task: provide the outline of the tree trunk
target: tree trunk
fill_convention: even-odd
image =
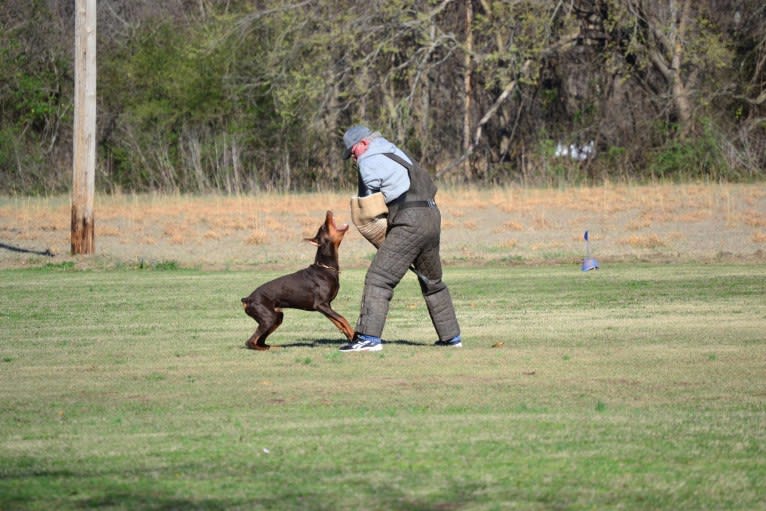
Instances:
[[[684,81],[682,70],[684,63],[684,46],[691,14],[691,0],[680,0],[680,9],[676,1],[671,1],[669,19],[664,22],[659,20],[654,21],[652,16],[645,14],[646,19],[650,20],[651,29],[654,33],[657,43],[654,48],[649,48],[649,56],[653,64],[659,71],[669,85],[674,108],[678,116],[679,132],[680,137],[684,138],[692,132],[693,128],[692,109],[689,96],[689,86]]]
[[[689,92],[687,87],[684,83],[681,73],[681,68],[683,63],[684,45],[690,14],[691,0],[682,0],[679,19],[676,32],[673,43],[672,64],[672,70],[673,82],[672,87],[673,95],[679,117],[681,138],[688,136],[692,130],[692,110],[689,99]]]
[[[473,19],[473,9],[472,0],[466,1],[465,16],[466,31],[465,44],[464,71],[464,106],[463,129],[463,153],[468,154],[472,147],[471,130],[472,90],[472,64],[473,42],[473,33],[472,29]],[[470,179],[471,175],[471,162],[470,158],[464,158],[463,167],[465,177]]]

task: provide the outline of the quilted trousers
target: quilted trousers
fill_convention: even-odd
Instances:
[[[442,280],[442,270],[439,250],[441,216],[437,207],[417,207],[398,210],[394,219],[389,221],[389,228],[385,239],[379,248],[366,274],[360,314],[356,327],[356,333],[374,336],[381,338],[394,289],[410,268],[417,276],[428,311],[439,340],[448,340],[460,334],[460,330],[448,288]]]

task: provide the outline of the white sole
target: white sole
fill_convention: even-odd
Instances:
[[[358,349],[348,350],[338,350],[344,353],[354,352],[375,351],[382,351],[383,347],[382,344],[380,344],[370,347],[366,347]]]

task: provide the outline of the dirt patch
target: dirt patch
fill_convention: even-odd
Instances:
[[[766,261],[766,189],[762,184],[746,185],[687,185],[615,186],[553,190],[507,188],[491,190],[443,190],[436,196],[442,212],[442,255],[446,264],[506,263],[510,264],[579,263],[584,255],[583,231],[590,233],[592,255],[603,264],[625,260],[676,261],[702,261],[729,260]],[[70,198],[0,198],[0,268],[71,262],[78,266],[153,265],[167,263],[210,269],[261,267],[290,268],[306,264],[313,259],[314,248],[301,240],[314,234],[328,209],[334,210],[338,222],[350,222],[348,193],[320,194],[263,194],[251,196],[199,196],[125,195],[97,197],[95,206],[96,254],[90,257],[70,257]],[[341,248],[341,264],[345,267],[365,267],[375,252],[372,246],[352,227]]]

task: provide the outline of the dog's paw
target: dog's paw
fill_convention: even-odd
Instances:
[[[271,346],[267,344],[263,344],[251,343],[249,341],[245,343],[245,347],[252,350],[260,351],[264,351],[268,350],[272,347]]]

